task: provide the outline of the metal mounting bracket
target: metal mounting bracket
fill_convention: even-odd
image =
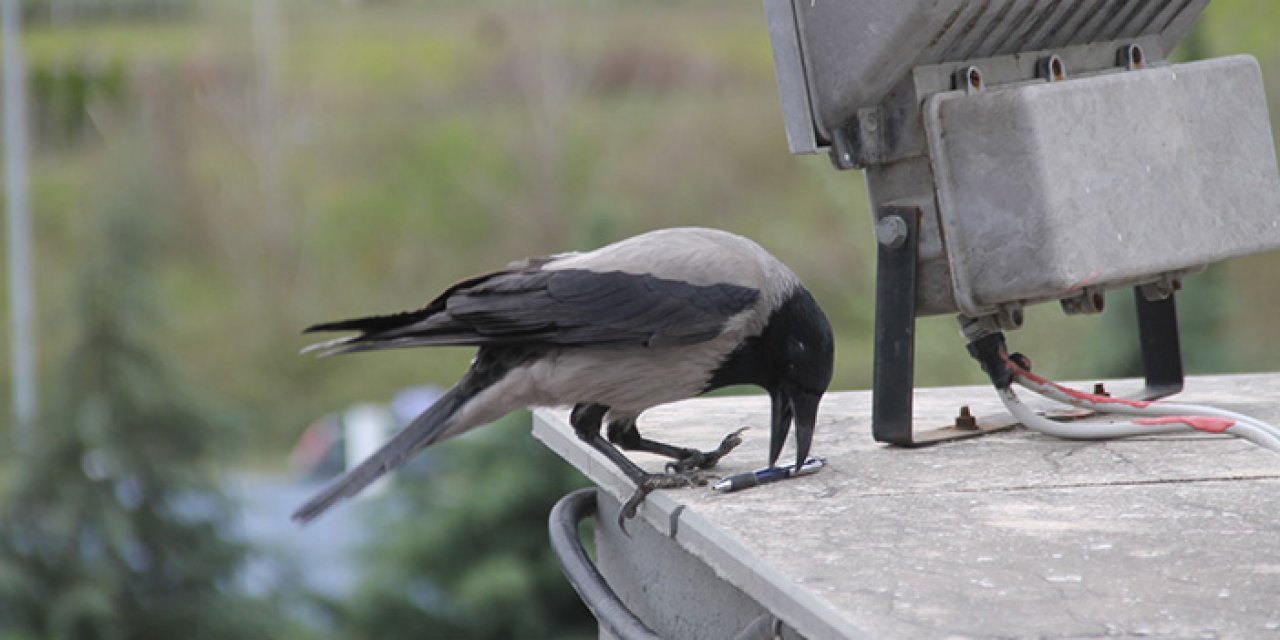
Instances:
[[[1016,426],[1017,421],[1006,415],[977,419],[970,416],[959,416],[955,424],[916,432],[913,427],[914,357],[916,315],[918,242],[922,210],[916,206],[887,205],[877,210],[875,230],[878,252],[877,258],[872,417],[873,438],[879,442],[911,447],[982,435]],[[1183,389],[1184,379],[1177,324],[1176,303],[1173,294],[1162,300],[1149,301],[1139,288],[1135,288],[1139,331],[1145,386],[1137,398],[1149,400],[1171,395]]]
[[[916,206],[889,205],[878,210],[875,230],[878,248],[877,260],[872,422],[873,436],[877,441],[904,446],[917,446],[955,439],[972,437],[1014,426],[1017,421],[958,419],[956,425],[918,432],[913,429],[914,356],[917,289],[918,237],[923,210]]]
[[[1162,300],[1149,301],[1139,288],[1134,289],[1139,328],[1140,348],[1145,381],[1145,388],[1138,394],[1138,399],[1151,400],[1179,393],[1184,387],[1184,377],[1177,320],[1176,303],[1173,292]]]

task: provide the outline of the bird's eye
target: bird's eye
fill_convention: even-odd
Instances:
[[[788,346],[788,354],[786,368],[789,375],[794,375],[798,368],[798,363],[803,359],[804,353],[804,346],[802,342],[792,340]]]

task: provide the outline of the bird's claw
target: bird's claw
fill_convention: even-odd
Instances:
[[[741,435],[748,427],[743,427],[726,435],[715,450],[704,452],[694,450],[687,456],[677,461],[668,463],[663,474],[645,474],[637,485],[636,490],[620,510],[618,520],[619,528],[626,534],[625,521],[634,518],[640,505],[653,490],[698,486],[704,486],[719,476],[704,471],[715,466],[719,460],[736,448],[743,442]]]
[[[693,451],[691,455],[666,465],[668,473],[682,474],[697,470],[705,470],[714,467],[719,460],[736,448],[743,442],[741,435],[748,427],[743,427],[726,435],[716,449],[707,452]]]
[[[619,512],[618,521],[619,528],[626,534],[625,521],[634,518],[640,505],[651,492],[658,489],[666,489],[699,486],[704,486],[717,477],[697,469],[678,472],[671,472],[660,474],[645,474],[633,494],[622,506]]]

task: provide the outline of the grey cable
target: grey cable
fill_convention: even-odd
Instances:
[[[1039,415],[1023,405],[1011,388],[998,389],[1001,400],[1013,415],[1028,428],[1057,437],[1072,439],[1102,439],[1198,430],[1207,430],[1192,425],[1196,418],[1210,418],[1224,421],[1213,431],[1241,437],[1270,450],[1280,453],[1280,429],[1251,417],[1225,410],[1195,404],[1135,401],[1105,398],[1073,391],[1015,367],[1015,381],[1032,391],[1053,400],[1096,412],[1142,416],[1192,419],[1187,422],[1174,422],[1162,424],[1143,424],[1131,421],[1104,423],[1074,423],[1054,421]]]

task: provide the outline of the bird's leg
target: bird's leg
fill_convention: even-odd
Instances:
[[[697,470],[658,474],[648,473],[627,458],[600,434],[603,419],[609,407],[593,404],[577,404],[572,410],[570,420],[577,436],[613,462],[636,486],[636,491],[621,508],[618,521],[619,527],[626,533],[625,520],[634,517],[640,503],[654,490],[707,484],[707,478]]]
[[[671,458],[675,461],[667,465],[668,471],[680,474],[687,474],[692,471],[709,469],[715,466],[719,460],[742,443],[741,433],[746,430],[746,426],[726,435],[716,449],[704,452],[696,449],[676,446],[641,437],[634,418],[611,421],[608,426],[608,440],[626,450],[644,451]]]
[[[608,411],[608,407],[595,404],[579,404],[574,406],[570,416],[570,423],[573,427],[577,436],[602,454],[616,465],[634,483],[638,485],[643,482],[646,472],[630,460],[601,436],[600,431],[603,420]]]

